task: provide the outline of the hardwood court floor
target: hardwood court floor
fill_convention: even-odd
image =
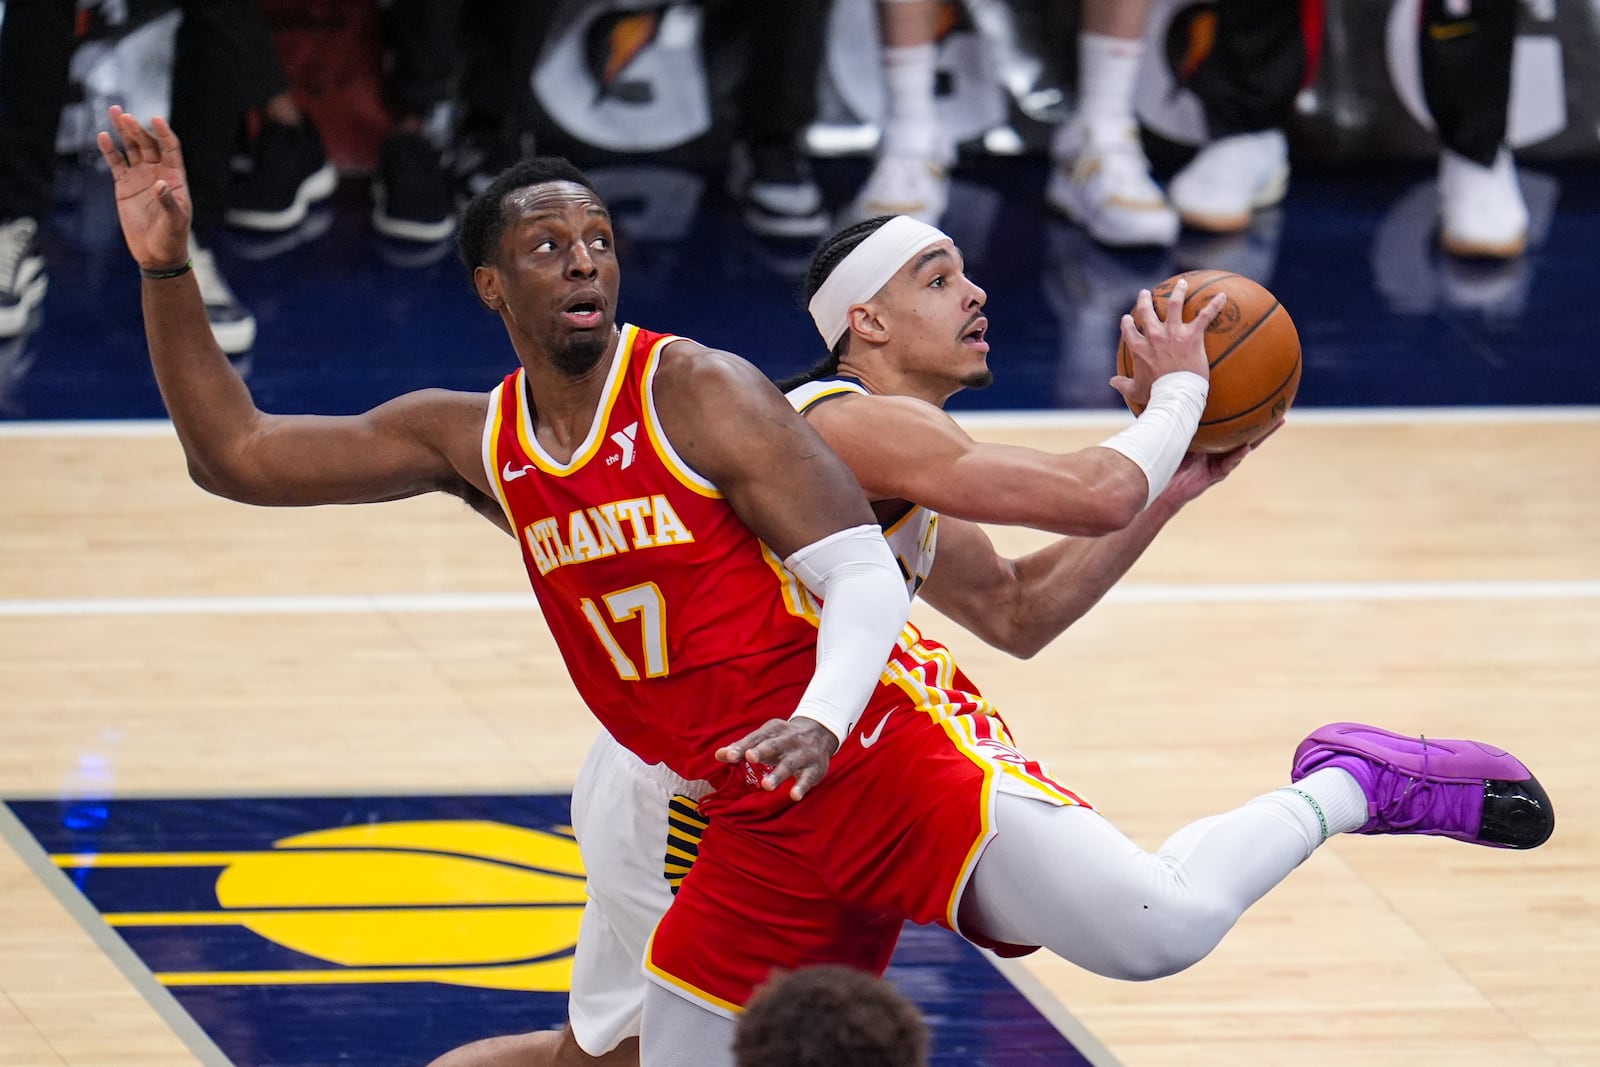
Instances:
[[[1126,1065],[1600,1065],[1594,989],[1600,988],[1600,807],[1592,799],[1600,739],[1593,722],[1600,685],[1600,412],[1549,419],[1506,413],[1462,420],[1326,419],[1309,412],[1174,523],[1108,601],[1031,662],[1010,661],[921,608],[918,616],[1002,707],[1020,741],[1148,848],[1184,823],[1282,783],[1296,742],[1321,722],[1352,717],[1428,734],[1481,737],[1510,747],[1537,770],[1559,809],[1557,836],[1543,849],[1522,855],[1430,839],[1336,839],[1251,911],[1212,956],[1185,974],[1146,986],[1111,983],[1039,953],[1027,966]],[[190,484],[170,434],[67,426],[0,433],[0,709],[0,795],[541,790],[568,786],[594,729],[565,677],[504,536],[445,499],[305,511],[253,509],[208,498]],[[0,1065],[191,1065],[195,1058],[16,855],[0,847]],[[1104,426],[983,424],[981,436],[1065,449],[1103,439]],[[1019,552],[1041,538],[998,530],[1001,546]]]

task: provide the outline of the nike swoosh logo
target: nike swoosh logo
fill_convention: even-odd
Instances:
[[[501,473],[504,481],[512,481],[527,475],[534,465],[530,464],[524,466],[520,469],[513,469],[509,461],[507,461]]]
[[[893,709],[884,715],[877,725],[870,733],[861,735],[860,741],[862,748],[870,748],[877,742],[889,718],[893,713]]]

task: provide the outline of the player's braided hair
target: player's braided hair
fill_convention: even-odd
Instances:
[[[805,283],[804,300],[807,304],[825,281],[851,251],[895,216],[883,215],[867,219],[845,228],[825,240],[812,256]],[[777,385],[781,391],[787,391],[807,382],[829,377],[837,373],[839,361],[848,343],[848,332],[837,341],[828,356],[807,370],[779,381]]]
[[[504,200],[509,193],[530,186],[554,182],[571,182],[582,186],[599,196],[592,183],[582,171],[562,157],[542,156],[520,161],[500,173],[488,187],[470,200],[463,212],[458,240],[461,257],[469,270],[489,264],[495,257],[508,222],[504,209]]]

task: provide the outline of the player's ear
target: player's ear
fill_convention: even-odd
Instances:
[[[499,312],[505,303],[500,289],[500,281],[497,270],[487,266],[479,266],[474,269],[473,279],[474,285],[481,302],[492,311]]]
[[[887,326],[879,315],[876,308],[868,304],[859,304],[851,307],[847,313],[847,323],[850,331],[870,342],[880,344],[886,341],[888,333]]]

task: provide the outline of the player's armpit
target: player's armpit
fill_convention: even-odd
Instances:
[[[720,490],[744,523],[781,557],[839,531],[875,521],[860,488],[848,469],[765,376],[738,356],[679,340],[664,351],[653,387],[655,406],[667,438],[681,459]]]

